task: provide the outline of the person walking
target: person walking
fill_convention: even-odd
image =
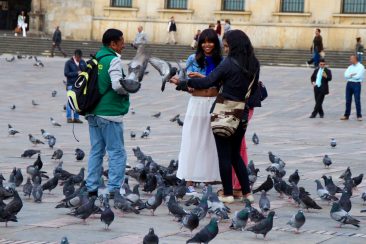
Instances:
[[[319,67],[315,69],[311,77],[311,83],[314,89],[315,104],[314,109],[309,118],[315,118],[319,113],[320,118],[324,118],[324,113],[322,105],[325,97],[329,92],[329,88],[328,84],[332,79],[332,74],[331,70],[326,67],[325,68],[326,63],[324,59],[321,58],[319,61]]]
[[[216,26],[216,30],[215,30],[218,36],[220,37],[221,35],[222,30],[221,25],[221,21],[219,20],[217,20]]]
[[[123,116],[128,112],[130,104],[128,92],[121,86],[120,81],[123,77],[121,53],[124,48],[124,40],[122,31],[115,29],[107,29],[103,35],[102,40],[103,45],[96,54],[99,63],[98,68],[98,87],[100,94],[103,94],[98,104],[86,117],[89,125],[89,129],[91,148],[89,156],[86,184],[89,196],[97,195],[102,170],[103,158],[106,152],[108,153],[109,163],[109,178],[107,186],[111,198],[113,198],[115,189],[119,189],[124,180],[126,163],[127,157],[124,144],[123,129]]]
[[[364,79],[365,73],[365,69],[363,65],[359,62],[358,61],[356,55],[351,55],[350,58],[350,62],[351,64],[347,69],[344,74],[345,79],[347,80],[346,91],[346,109],[344,115],[339,119],[344,120],[348,120],[351,113],[352,96],[354,96],[356,107],[357,119],[358,121],[362,121],[361,103],[361,83]]]
[[[231,23],[229,19],[225,19],[224,30],[224,34],[231,30]]]
[[[134,40],[132,44],[130,45],[136,49],[138,49],[139,44],[140,45],[144,45],[147,44],[148,41],[146,33],[143,31],[143,27],[140,25],[139,27],[138,25],[138,30]]]
[[[74,53],[74,56],[67,60],[64,67],[64,74],[67,79],[67,84],[66,86],[67,90],[71,90],[75,84],[75,80],[76,81],[78,76],[81,72],[86,70],[86,64],[84,60],[82,58],[82,52],[80,49],[76,49]],[[79,118],[79,114],[71,109],[71,108],[68,102],[66,105],[66,113],[67,123],[83,123]],[[72,112],[73,114],[73,119],[72,116]]]
[[[26,30],[27,26],[25,13],[26,12],[22,11],[21,12],[18,16],[17,23],[17,27],[22,30],[22,33],[23,37],[26,37]],[[17,36],[17,34],[19,33],[15,32],[15,36]]]
[[[357,56],[358,61],[362,64],[363,60],[364,49],[364,45],[362,43],[361,37],[357,37],[356,40],[357,44],[356,42],[355,52]]]
[[[53,41],[52,46],[51,53],[51,57],[54,57],[54,49],[57,47],[59,51],[63,54],[64,57],[67,57],[67,55],[62,49],[60,45],[61,45],[62,38],[62,34],[59,28],[59,26],[57,26],[54,32],[52,40]]]
[[[180,150],[177,177],[181,179],[185,179],[187,183],[187,194],[195,194],[196,192],[193,186],[193,182],[202,182],[207,183],[220,181],[219,167],[218,158],[214,136],[210,124],[210,110],[218,92],[217,87],[213,87],[205,89],[196,89],[192,91],[185,116],[182,133],[182,137]],[[219,40],[215,31],[211,29],[205,29],[199,36],[196,53],[189,56],[186,62],[187,72],[189,78],[198,78],[207,76],[218,66],[222,59],[221,50]]]
[[[324,49],[323,46],[322,36],[320,35],[321,31],[318,27],[315,31],[315,37],[314,37],[312,46],[311,46],[310,50],[313,55],[313,56],[310,60],[305,63],[308,65],[315,63],[314,64],[314,68],[318,67],[319,63],[319,59],[321,58],[321,51],[322,53]]]
[[[167,43],[165,44],[170,44],[172,43],[177,44],[176,37],[177,28],[176,25],[175,21],[174,16],[171,16],[170,20],[168,24],[168,28],[167,29],[169,34]]]
[[[244,95],[247,93],[250,82],[254,81],[253,86],[257,86],[260,69],[259,62],[255,56],[253,47],[247,35],[242,30],[233,30],[227,32],[223,38],[224,49],[228,53],[228,57],[221,62],[207,77],[201,78],[191,78],[186,81],[180,80],[178,76],[174,76],[171,80],[171,82],[182,87],[198,89],[205,89],[216,86],[222,88],[220,95],[225,99],[236,101],[245,101]],[[243,118],[235,132],[232,136],[226,137],[218,135],[214,135],[219,159],[219,163],[220,175],[223,187],[223,194],[219,194],[219,200],[228,203],[234,202],[232,180],[232,174],[231,170],[233,165],[236,174],[240,183],[243,196],[253,203],[254,199],[251,193],[249,184],[248,173],[240,154],[240,148],[243,137],[245,133],[244,122],[247,118]]]
[[[195,34],[191,44],[190,47],[191,45],[192,50],[196,49],[200,34],[201,34],[201,30],[197,30],[196,34]]]

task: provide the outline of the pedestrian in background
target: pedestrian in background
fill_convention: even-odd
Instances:
[[[84,60],[82,58],[82,52],[80,49],[76,49],[74,53],[74,56],[69,59],[65,64],[64,70],[64,74],[67,79],[67,87],[66,85],[67,90],[71,90],[75,84],[75,80],[76,81],[78,76],[81,72],[86,70],[86,64]],[[68,102],[67,101],[66,109],[66,113],[67,123],[84,123],[79,119],[79,115],[76,111],[72,111],[72,110]],[[72,112],[73,114],[73,119],[72,116]]]
[[[51,53],[51,57],[54,57],[54,49],[57,47],[59,51],[63,54],[64,57],[67,57],[67,55],[62,49],[60,45],[61,45],[62,37],[61,30],[60,32],[59,26],[57,26],[54,32],[52,40],[53,41],[52,46]]]
[[[311,46],[310,50],[313,55],[313,56],[310,60],[305,63],[308,65],[313,64],[314,62],[314,67],[317,68],[319,64],[319,60],[321,57],[321,53],[324,53],[323,48],[324,50],[323,45],[322,36],[320,35],[321,31],[318,27],[315,31],[315,36],[313,40],[312,46]]]
[[[225,19],[224,30],[224,34],[231,30],[231,23],[229,19]]]
[[[168,24],[168,28],[167,29],[169,34],[167,44],[171,44],[172,43],[177,44],[176,37],[176,35],[177,29],[175,21],[174,16],[171,16],[170,20]]]
[[[139,45],[143,45],[147,44],[148,41],[146,33],[143,31],[143,27],[141,25],[139,26],[138,27],[138,31],[132,44],[131,44],[135,49],[139,49],[138,48]]]
[[[193,40],[191,44],[191,48],[194,50],[197,46],[198,40],[201,33],[201,30],[197,30],[196,34],[194,36]]]
[[[15,31],[15,35],[16,37],[20,29],[24,38],[25,36],[26,38],[26,30],[27,26],[25,13],[24,11],[20,11],[22,12],[18,15],[17,24],[17,30]]]
[[[216,27],[215,31],[216,31],[217,34],[220,38],[222,30],[221,25],[221,21],[219,20],[217,20]]]
[[[358,121],[362,121],[361,104],[361,82],[364,80],[365,70],[364,66],[359,62],[358,61],[356,55],[351,55],[350,58],[350,62],[351,64],[347,69],[344,74],[345,79],[347,80],[346,91],[346,109],[343,117],[341,117],[341,120],[348,120],[351,113],[352,97],[353,95],[355,102],[356,106],[357,118]]]
[[[361,37],[357,37],[356,40],[357,43],[356,44],[355,52],[357,56],[358,62],[360,62],[362,65],[363,59],[364,49],[364,45],[362,43]]]
[[[319,67],[315,69],[311,77],[311,82],[313,86],[314,90],[315,104],[314,109],[309,118],[315,118],[319,113],[320,118],[324,118],[324,113],[322,105],[325,97],[325,95],[329,94],[329,88],[328,84],[332,79],[332,75],[331,70],[326,67],[325,68],[326,63],[324,59],[321,58],[319,61]]]

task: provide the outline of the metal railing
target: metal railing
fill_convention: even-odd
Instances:
[[[304,11],[304,0],[281,0],[281,12],[290,12],[303,13]]]
[[[166,0],[166,8],[169,9],[187,9],[187,0]]]
[[[111,0],[110,2],[110,6],[113,7],[122,7],[131,8],[132,6],[132,0]]]
[[[343,2],[342,11],[343,13],[350,14],[366,14],[366,0],[344,0]]]
[[[245,0],[223,0],[222,3],[222,10],[227,11],[244,11],[245,9]]]

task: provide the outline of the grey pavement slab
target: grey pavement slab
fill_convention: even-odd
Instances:
[[[287,174],[285,180],[295,169],[299,169],[301,179],[300,184],[308,190],[323,209],[319,210],[305,211],[307,221],[299,234],[294,234],[292,228],[285,224],[298,208],[286,199],[280,199],[275,191],[269,191],[269,197],[276,214],[273,230],[269,233],[266,240],[249,232],[236,232],[229,229],[229,221],[219,223],[220,233],[211,243],[289,243],[295,241],[299,243],[366,243],[366,215],[359,212],[366,207],[359,196],[366,190],[366,183],[362,183],[354,193],[352,199],[353,207],[350,213],[361,221],[361,228],[348,227],[336,228],[337,223],[329,217],[330,206],[320,201],[316,194],[314,180],[320,178],[323,174],[332,175],[336,184],[340,184],[337,177],[350,165],[354,175],[365,172],[366,140],[366,123],[355,121],[354,111],[349,121],[339,121],[344,111],[344,97],[345,83],[342,69],[333,69],[333,80],[330,84],[331,93],[324,101],[325,118],[308,119],[315,102],[309,78],[313,70],[304,68],[262,67],[260,78],[268,88],[269,96],[261,108],[257,108],[247,130],[248,157],[261,169],[256,187],[265,180],[267,174],[265,169],[268,165],[268,150],[279,156],[286,162]],[[66,59],[60,58],[42,58],[45,68],[33,67],[33,60],[24,59],[16,60],[12,63],[6,62],[4,54],[0,59],[0,171],[7,179],[13,167],[20,167],[25,175],[25,167],[34,162],[35,156],[30,159],[19,158],[24,149],[40,149],[45,170],[51,174],[58,162],[51,159],[53,151],[45,145],[32,146],[28,140],[28,132],[41,139],[41,127],[57,137],[56,147],[64,151],[63,161],[65,170],[77,173],[80,167],[87,167],[87,158],[89,151],[89,137],[87,123],[75,125],[74,131],[79,143],[73,138],[72,125],[67,124],[63,107],[66,102],[66,94],[63,82],[63,66]],[[166,207],[160,207],[152,217],[148,211],[142,211],[141,215],[115,213],[117,217],[110,227],[110,231],[105,231],[98,215],[88,219],[86,225],[79,220],[67,215],[68,210],[53,208],[62,197],[62,190],[59,186],[52,194],[45,193],[42,203],[38,204],[23,197],[24,207],[18,215],[19,223],[9,223],[9,228],[0,223],[0,243],[58,243],[63,236],[67,236],[71,243],[140,243],[150,227],[154,227],[162,243],[185,243],[191,234],[186,230],[180,231],[180,227],[169,214]],[[179,151],[182,127],[168,121],[178,113],[184,116],[189,98],[188,94],[176,92],[173,86],[168,85],[164,94],[160,90],[161,82],[157,72],[149,66],[150,73],[144,78],[141,90],[137,94],[131,95],[131,107],[136,113],[126,115],[124,121],[125,141],[129,165],[135,165],[132,148],[138,146],[160,164],[167,165],[171,159],[177,159]],[[74,150],[77,146],[88,154],[82,162],[75,161]],[[322,159],[325,153],[333,159],[333,165],[328,169],[323,168]],[[151,136],[147,139],[140,139],[139,136],[147,125],[151,126]],[[14,136],[8,136],[7,131],[8,122],[21,133]],[[255,131],[261,140],[259,145],[252,144],[250,138]],[[50,116],[63,125],[59,128],[53,127],[49,120]],[[329,146],[330,138],[336,138],[338,145],[334,150]],[[238,210],[242,207],[242,203],[237,202],[230,205],[233,211]],[[137,139],[131,139],[129,135],[132,130],[137,133]],[[163,113],[159,119],[153,118],[152,114],[159,112]],[[34,107],[31,103],[32,98],[41,105]],[[58,92],[55,98],[50,97],[53,89]],[[199,228],[208,223],[209,219],[204,219]],[[143,194],[142,198],[146,199],[151,195]],[[13,104],[17,105],[14,111],[10,109]],[[362,90],[363,102],[366,95]],[[257,201],[260,195],[255,195]]]

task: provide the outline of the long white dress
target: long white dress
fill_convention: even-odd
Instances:
[[[177,175],[178,178],[196,182],[208,182],[221,181],[219,170],[219,164],[215,140],[210,123],[210,110],[216,97],[202,97],[192,96],[189,101],[188,106],[183,125],[181,146],[179,156],[179,161]],[[197,63],[195,65],[191,65],[187,72],[199,72],[205,74],[204,71],[200,70]],[[187,60],[187,65],[191,62],[195,62],[193,53]]]

